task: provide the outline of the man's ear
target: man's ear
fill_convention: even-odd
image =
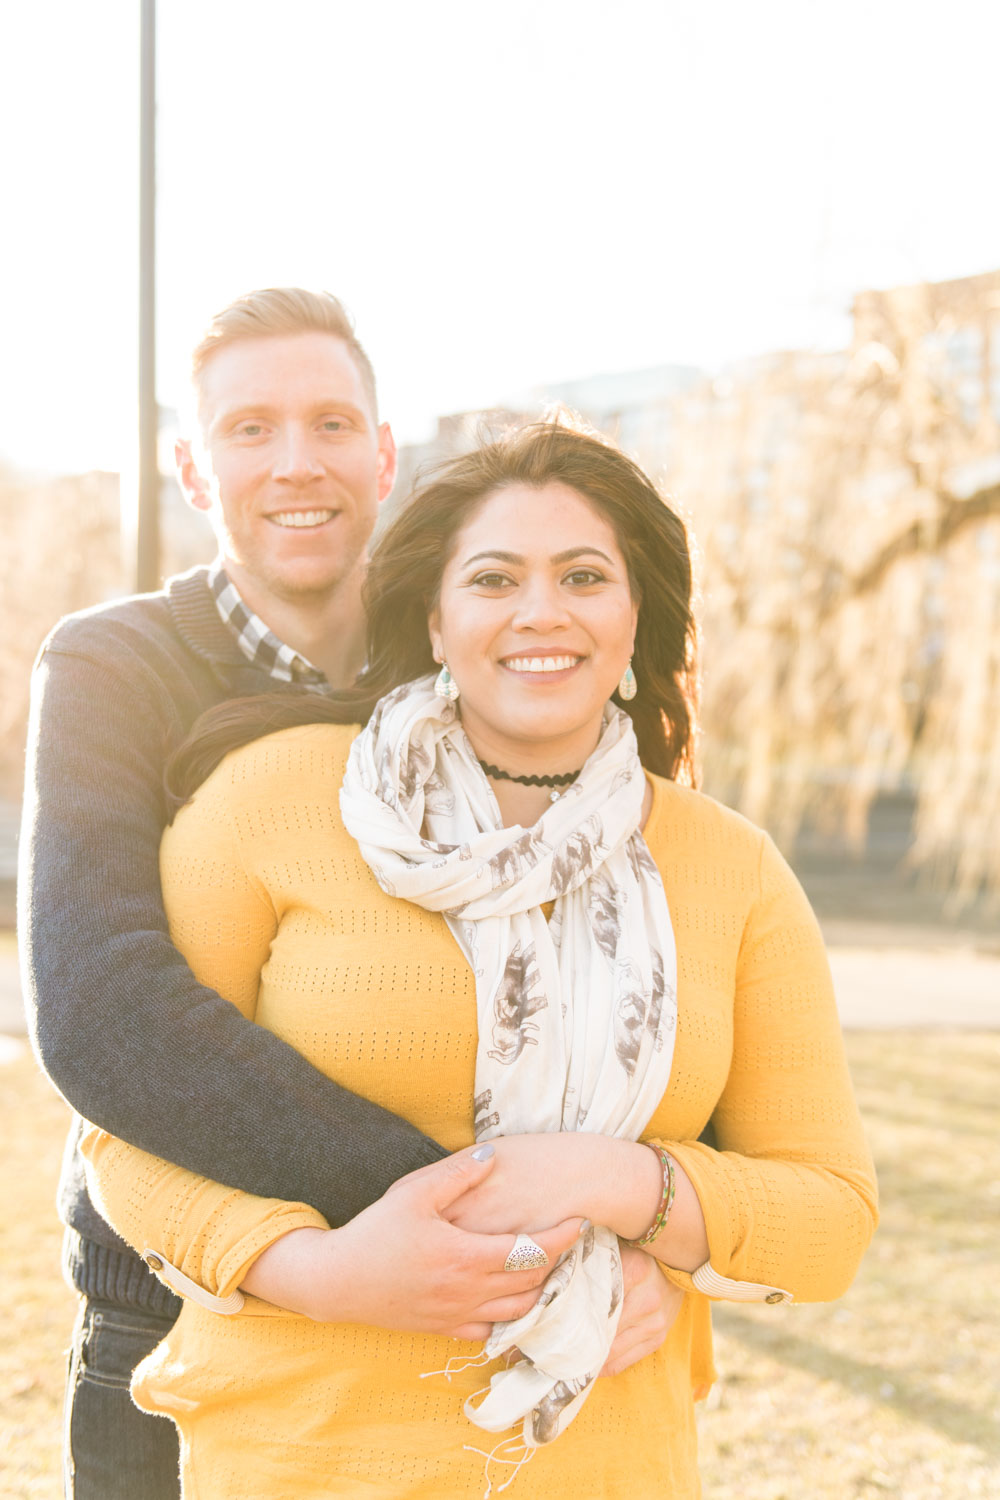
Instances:
[[[376,474],[377,478],[377,496],[380,504],[390,495],[395,479],[397,470],[397,450],[389,423],[381,423],[378,429],[378,450]]]
[[[190,440],[178,440],[175,444],[175,460],[179,485],[186,500],[193,508],[207,512],[211,510],[212,506],[210,487],[202,475],[193,454]]]

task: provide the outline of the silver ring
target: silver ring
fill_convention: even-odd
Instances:
[[[517,1271],[540,1268],[549,1265],[549,1259],[545,1251],[528,1234],[518,1233],[504,1264],[504,1271]]]

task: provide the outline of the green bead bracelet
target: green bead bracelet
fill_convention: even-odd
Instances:
[[[663,1184],[662,1195],[657,1212],[650,1227],[642,1237],[624,1242],[635,1248],[641,1248],[653,1242],[666,1225],[674,1200],[676,1184],[674,1161],[664,1148],[649,1142],[644,1142],[656,1155],[660,1161],[663,1173]]]

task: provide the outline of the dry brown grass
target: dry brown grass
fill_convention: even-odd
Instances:
[[[0,1062],[0,1118],[4,1123],[0,1170],[0,1265],[5,1291],[4,1337],[0,1341],[0,1492],[10,1500],[51,1500],[61,1493],[61,1411],[64,1358],[75,1311],[75,1301],[59,1274],[61,1234],[54,1208],[54,1194],[69,1115],[66,1107],[39,1073],[26,1047],[12,1061]]]
[[[997,1141],[1000,1035],[890,1033],[848,1035],[852,1070],[879,1169],[883,1222],[851,1293],[834,1306],[716,1310],[717,1358],[722,1377],[700,1422],[706,1500],[963,1500],[1000,1498],[1000,1307],[995,1259],[1000,1200]]]
[[[1000,1493],[1000,1306],[995,1249],[1000,1206],[996,1107],[1000,1035],[854,1033],[848,1040],[854,1074],[879,1166],[883,1200],[883,1224],[855,1287],[837,1306],[717,1310],[719,1383],[700,1419],[706,1500],[995,1500]],[[52,1202],[66,1120],[65,1110],[24,1053],[0,1068],[0,1108],[6,1124],[0,1190],[8,1211],[0,1223],[0,1264],[7,1296],[5,1337],[0,1343],[0,1493],[9,1500],[48,1500],[58,1494],[62,1365],[74,1306],[59,1276],[59,1237]]]

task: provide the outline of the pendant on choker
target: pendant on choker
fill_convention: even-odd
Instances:
[[[554,803],[563,795],[562,790],[575,782],[581,773],[582,768],[572,772],[552,775],[522,775],[510,773],[480,759],[479,763],[486,776],[493,780],[506,780],[517,784],[550,788],[550,801]]]

